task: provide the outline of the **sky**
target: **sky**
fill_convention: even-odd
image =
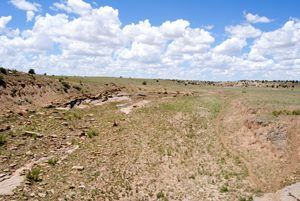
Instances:
[[[23,71],[33,68],[39,73],[62,75],[104,76],[201,80],[212,80],[217,81],[249,79],[270,80],[300,80],[300,1],[296,0],[202,0],[93,0],[56,0],[52,1],[24,0],[0,0],[0,66]]]

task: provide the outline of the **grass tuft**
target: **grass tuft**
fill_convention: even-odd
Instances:
[[[41,181],[40,175],[41,171],[41,168],[37,167],[36,168],[32,168],[27,174],[26,177],[28,181],[33,182],[37,182]]]

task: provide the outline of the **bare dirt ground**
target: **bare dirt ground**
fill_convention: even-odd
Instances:
[[[14,83],[1,90],[1,105],[0,190],[0,200],[237,200],[241,201],[260,200],[299,200],[300,162],[299,156],[300,138],[300,119],[296,112],[300,106],[300,94],[298,89],[259,89],[203,87],[188,85],[171,81],[155,80],[148,80],[146,86],[141,80],[100,78],[66,78],[62,81],[57,78],[27,75],[19,75],[20,79],[13,76],[5,77],[6,83]],[[34,88],[32,94],[26,94],[29,90],[28,79],[34,79],[29,86]],[[11,92],[13,88],[17,89],[16,96],[12,97]],[[37,83],[42,83],[41,89],[35,88]],[[26,82],[25,87],[21,86],[23,77]],[[15,100],[21,100],[22,104],[18,104]],[[278,115],[274,111],[284,111]],[[45,80],[51,84],[46,87]],[[30,100],[23,104],[24,99]]]

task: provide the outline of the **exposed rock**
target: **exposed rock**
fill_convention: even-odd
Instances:
[[[85,169],[84,168],[83,166],[73,166],[72,169],[75,170],[81,171]]]
[[[42,138],[44,135],[43,134],[31,131],[25,131],[24,135],[26,136],[30,136],[31,137],[35,136],[39,138]]]

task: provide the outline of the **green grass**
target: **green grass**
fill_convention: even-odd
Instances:
[[[86,133],[86,135],[88,138],[92,138],[98,135],[96,131],[90,129],[90,131],[89,129]]]
[[[276,116],[276,117],[280,115],[300,115],[300,109],[298,110],[291,110],[293,111],[285,110],[276,110],[272,112],[272,115]]]
[[[41,168],[37,167],[34,168],[33,168],[27,173],[26,177],[28,181],[33,182],[37,182],[41,181],[40,175],[41,171]]]
[[[4,135],[2,134],[0,134],[0,146],[2,146],[6,143],[6,139]]]
[[[229,192],[229,190],[227,186],[225,185],[223,185],[220,189],[221,194],[222,193]]]
[[[55,166],[57,164],[58,160],[57,158],[52,158],[48,160],[47,163],[52,166]]]

